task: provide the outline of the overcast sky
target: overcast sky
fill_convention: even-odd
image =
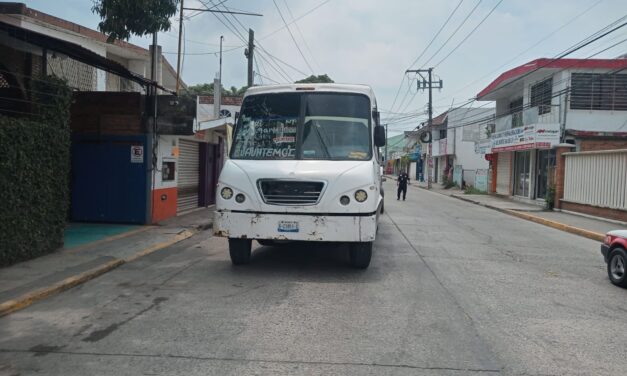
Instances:
[[[336,82],[369,84],[374,88],[381,111],[406,112],[424,111],[427,98],[426,92],[415,93],[415,81],[410,82],[403,73],[423,51],[452,12],[459,5],[449,22],[413,68],[435,67],[435,75],[443,81],[444,89],[434,94],[435,116],[454,103],[461,103],[473,97],[503,71],[541,57],[553,57],[612,22],[627,14],[627,0],[501,0],[462,0],[461,5],[459,0],[347,0],[228,0],[223,4],[233,10],[261,13],[264,17],[236,16],[244,28],[233,19],[229,19],[247,39],[247,27],[254,29],[258,43],[266,52],[260,51],[256,71],[278,82],[288,82],[272,66],[280,65],[290,79],[297,80],[312,73],[327,74]],[[224,35],[223,82],[225,87],[245,85],[247,67],[240,38],[226,27],[213,15],[205,12],[185,20],[185,52],[183,79],[188,84],[211,82],[218,71],[219,61],[217,53],[220,35]],[[96,29],[99,18],[91,13],[92,0],[66,0],[62,2],[46,0],[33,0],[24,2],[30,7]],[[568,57],[587,57],[627,38],[626,26]],[[171,31],[158,34],[164,52],[176,52],[178,20]],[[597,58],[611,58],[627,53],[627,41],[598,55]],[[284,25],[274,1],[288,23],[305,15],[289,27],[305,58],[301,56],[286,28],[269,35]],[[390,133],[415,127],[418,120],[413,119],[390,126]],[[460,47],[444,59],[488,14],[494,8],[493,12]],[[150,44],[150,38],[132,38],[130,42],[146,47]],[[186,7],[203,7],[198,0],[186,0]],[[470,16],[448,43],[443,45],[469,14]],[[166,54],[168,60],[176,67],[176,54]],[[272,55],[293,67],[274,61],[268,54]],[[402,80],[402,87],[395,103],[393,102]],[[186,11],[185,16],[194,15],[195,11]],[[429,61],[430,57],[440,49],[439,53]],[[384,113],[385,119],[393,114]],[[272,82],[262,78],[264,84]]]

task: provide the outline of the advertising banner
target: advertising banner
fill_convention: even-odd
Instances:
[[[538,124],[522,126],[492,134],[490,139],[491,143],[491,153],[496,152],[535,149],[550,148],[554,145],[559,143],[560,133],[560,125],[556,123],[554,124]]]

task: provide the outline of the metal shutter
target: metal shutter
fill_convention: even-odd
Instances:
[[[199,143],[197,142],[179,139],[178,175],[178,189],[177,212],[178,213],[193,209],[198,207],[199,175]]]
[[[511,176],[511,164],[512,152],[504,152],[498,153],[497,162],[497,183],[496,190],[498,194],[508,195],[510,194]]]

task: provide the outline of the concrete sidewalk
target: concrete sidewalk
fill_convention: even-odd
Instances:
[[[121,265],[190,237],[196,233],[211,227],[213,218],[213,208],[203,208],[168,220],[154,226],[145,226],[139,231],[131,231],[125,236],[115,236],[83,246],[61,250],[35,259],[19,263],[12,266],[0,269],[0,317],[27,306],[38,300],[85,282]]]
[[[545,210],[545,208],[539,204],[527,202],[495,195],[481,194],[466,194],[461,190],[457,188],[444,189],[439,183],[433,183],[430,191],[448,196],[469,202],[506,213],[524,219],[538,223],[564,231],[586,237],[595,240],[602,241],[606,232],[618,229],[627,229],[627,224],[608,221],[598,218],[590,217],[566,212]],[[425,189],[428,188],[426,182],[413,182],[412,185]]]

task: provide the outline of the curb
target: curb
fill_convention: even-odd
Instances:
[[[452,195],[448,197],[453,197],[463,201],[469,202],[478,205],[520,218],[550,227],[566,232],[584,237],[590,239],[598,241],[603,241],[605,237],[604,234],[591,231],[544,218],[527,213],[515,210],[498,208],[491,205],[481,203],[468,198],[461,197],[456,195]]]
[[[153,245],[125,259],[115,259],[106,263],[89,270],[67,278],[50,286],[46,287],[24,294],[17,298],[0,303],[0,317],[4,316],[27,307],[38,301],[57,294],[98,277],[122,265],[133,261],[186,239],[212,226],[210,225],[201,225],[189,230],[184,230],[174,236],[169,240]]]

